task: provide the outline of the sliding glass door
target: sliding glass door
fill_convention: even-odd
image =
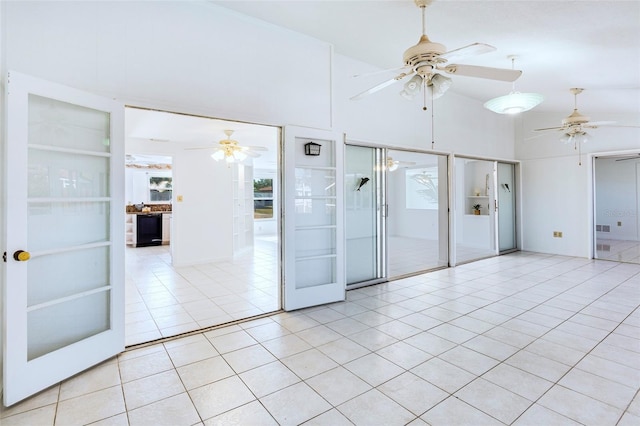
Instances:
[[[447,157],[442,155],[396,150],[388,150],[386,159],[387,169],[387,193],[388,215],[387,221],[388,237],[388,271],[390,279],[441,267],[448,267],[448,200]]]
[[[366,284],[370,284],[383,280],[386,276],[385,266],[384,227],[384,219],[382,213],[382,209],[384,205],[383,190],[382,149],[362,146],[347,145],[345,153],[345,189],[346,227],[345,231],[346,245],[346,273],[347,285],[352,287]]]
[[[448,265],[448,187],[447,156],[441,155],[347,144],[345,151],[346,255],[346,270],[347,286],[353,288],[414,274]]]
[[[455,263],[458,264],[493,256],[517,249],[516,226],[516,197],[515,164],[487,160],[457,157],[455,161]]]

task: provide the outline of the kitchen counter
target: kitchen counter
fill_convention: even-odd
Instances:
[[[150,213],[172,213],[172,204],[148,204],[143,206],[151,209]],[[126,205],[126,213],[131,214],[143,214],[135,205],[129,204],[131,205]]]

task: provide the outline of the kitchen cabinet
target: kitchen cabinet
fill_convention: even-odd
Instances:
[[[137,224],[136,214],[126,214],[125,221],[125,237],[126,245],[134,247],[136,246]]]

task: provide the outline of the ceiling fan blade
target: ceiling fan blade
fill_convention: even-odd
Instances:
[[[594,122],[589,122],[585,124],[588,126],[599,126],[615,124],[617,122],[613,121],[592,121]]]
[[[395,77],[389,80],[385,81],[350,98],[352,100],[358,100],[370,94],[374,93],[383,89],[413,74],[413,72],[408,73],[402,73]]]
[[[545,136],[545,133],[540,133],[526,138],[524,138],[524,141],[528,141],[539,138]]]
[[[408,66],[404,66],[400,67],[396,67],[396,68],[380,70],[361,74],[357,74],[353,75],[354,79],[356,77],[366,77],[385,73],[392,72],[402,72],[411,70],[412,69]]]
[[[247,147],[243,147],[243,149],[245,148],[254,151],[267,151],[269,150],[265,147],[259,146],[249,146]]]
[[[438,56],[441,58],[443,58],[449,61],[453,60],[457,60],[465,57],[478,55],[491,52],[496,50],[496,48],[490,45],[482,43],[475,43],[456,49],[449,51]]]
[[[443,67],[439,67],[437,68],[450,74],[460,75],[502,81],[513,82],[521,76],[522,72],[521,70],[517,70],[467,65],[450,64]]]
[[[256,153],[252,151],[242,151],[243,153],[244,154],[250,157],[251,157],[255,158],[260,157],[260,154]]]
[[[640,126],[632,125],[620,125],[614,124],[617,122],[611,121],[602,121],[600,122],[590,122],[581,126],[584,128],[590,128],[595,129],[600,127],[621,128],[640,128]]]
[[[211,146],[209,147],[200,147],[186,148],[183,149],[187,150],[203,150],[218,149],[218,147],[216,146]]]
[[[545,128],[533,129],[533,131],[546,131],[559,130],[563,130],[563,127],[552,127],[548,128]]]

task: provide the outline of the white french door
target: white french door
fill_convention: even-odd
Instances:
[[[342,138],[332,132],[289,126],[284,127],[284,209],[283,213],[284,233],[284,309],[288,311],[301,308],[343,300],[345,295],[344,248],[344,189],[342,168],[344,147]],[[319,155],[305,155],[305,145],[310,143],[320,146]]]
[[[117,354],[124,349],[124,225],[123,220],[124,204],[123,105],[111,100],[10,71],[7,82],[6,227],[5,267],[3,367],[4,404],[8,406]]]

